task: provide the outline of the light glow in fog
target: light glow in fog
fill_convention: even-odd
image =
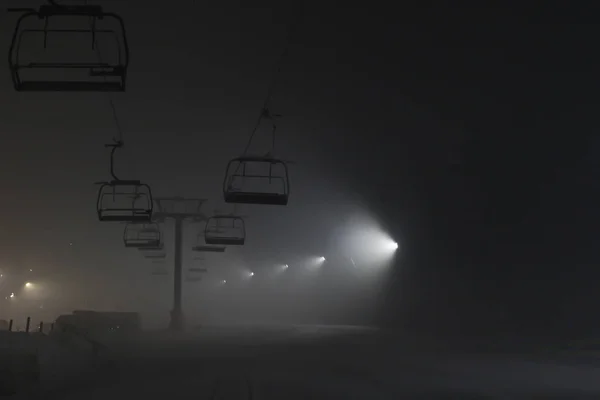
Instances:
[[[339,251],[347,257],[349,266],[369,270],[376,270],[383,266],[388,265],[400,249],[399,243],[392,239],[386,232],[381,229],[377,223],[370,218],[363,216],[359,216],[354,218],[346,224],[338,229],[335,239],[335,244]]]

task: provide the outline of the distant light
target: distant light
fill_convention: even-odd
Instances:
[[[324,256],[313,256],[308,259],[306,265],[311,269],[316,270],[320,268],[325,263],[326,259]]]
[[[224,284],[228,282],[224,279],[225,280],[222,280],[223,285]]]
[[[289,268],[288,264],[284,264],[283,267],[284,271],[285,270]]]
[[[33,272],[33,270],[31,269],[28,270],[31,272]]]
[[[254,276],[254,272],[250,272],[250,274],[249,274],[251,277]]]
[[[13,293],[11,293],[10,298],[14,298],[15,296],[15,294]]]
[[[31,288],[33,286],[31,282],[26,282],[25,285],[26,288]]]

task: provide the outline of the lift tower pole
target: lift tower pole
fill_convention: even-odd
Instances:
[[[182,256],[183,226],[184,221],[189,220],[195,222],[205,221],[207,218],[200,210],[206,199],[175,197],[165,197],[163,198],[155,198],[156,209],[153,214],[153,219],[157,222],[164,222],[168,219],[174,220],[174,291],[173,308],[171,312],[169,328],[171,330],[180,331],[184,329],[184,318],[182,306]]]

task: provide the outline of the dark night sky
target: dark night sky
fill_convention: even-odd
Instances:
[[[594,324],[586,315],[595,312],[599,223],[598,125],[593,109],[600,88],[597,77],[600,62],[596,44],[600,29],[592,19],[600,10],[579,8],[558,1],[470,8],[432,2],[430,7],[394,11],[382,7],[333,9],[305,4],[270,107],[286,116],[279,127],[278,154],[297,163],[292,167],[293,198],[288,208],[251,210],[256,246],[317,247],[337,221],[344,218],[344,204],[360,203],[377,215],[406,248],[402,265],[397,267],[382,299],[381,322],[455,326],[473,321],[469,326],[516,326],[528,321],[531,328]],[[127,94],[114,95],[125,134],[126,149],[122,153],[123,174],[151,182],[156,193],[218,198],[225,161],[241,151],[260,106],[285,40],[291,6],[285,2],[264,2],[262,8],[242,8],[235,1],[208,5],[176,0],[161,4],[106,1],[106,7],[121,13],[127,22],[133,57]],[[27,257],[47,260],[86,274],[110,274],[122,267],[129,257],[120,246],[120,228],[96,222],[94,182],[107,177],[107,155],[101,146],[115,134],[107,98],[100,94],[20,94],[13,91],[4,65],[0,82],[0,173],[3,184],[1,237],[2,255],[6,263],[25,263]],[[11,15],[0,20],[0,48],[7,48],[12,26]],[[63,248],[74,241],[78,250]],[[290,232],[288,237],[271,232]]]

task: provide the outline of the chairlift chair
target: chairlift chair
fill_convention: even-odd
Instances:
[[[123,238],[125,247],[157,249],[161,246],[161,235],[160,226],[156,223],[148,224],[128,223],[125,228]]]
[[[164,265],[161,265],[157,264],[153,266],[152,271],[152,275],[157,276],[168,276],[168,271]]]
[[[241,217],[232,215],[215,215],[207,218],[204,235],[206,245],[244,245],[246,236],[244,220]]]
[[[192,251],[197,252],[208,252],[221,253],[225,252],[226,248],[227,247],[221,246],[200,245],[195,245],[197,246],[192,247]]]
[[[228,203],[274,205],[288,205],[290,184],[287,164],[283,161],[269,156],[261,157],[244,156],[233,159],[228,163],[223,184],[224,201]]]
[[[153,261],[154,262],[164,262],[168,253],[163,249],[164,245],[162,242],[156,247],[138,247],[138,249],[145,258]]]
[[[189,268],[187,269],[186,280],[188,282],[198,282],[202,280],[202,278],[201,274],[206,273],[208,269],[204,268]]]
[[[22,13],[16,24],[8,54],[9,68],[15,90],[44,92],[53,91],[84,92],[82,91],[120,92],[125,91],[127,73],[129,62],[129,50],[124,22],[120,16],[114,13],[104,11],[101,6],[89,5],[68,5],[56,4],[53,0],[49,0],[49,4],[40,6],[38,10],[18,8],[8,10]],[[75,39],[82,38],[89,41],[89,51],[86,58],[84,51],[75,47],[71,48],[71,58],[60,53],[69,49],[64,40],[52,41],[58,35]],[[111,42],[112,52],[103,54],[99,46],[105,44],[105,38]],[[59,23],[67,17],[72,25],[55,28],[50,27],[51,23]],[[41,47],[40,52],[32,56],[26,53],[35,50],[34,43]],[[32,28],[28,27],[29,21],[40,21],[39,26]],[[101,27],[112,22],[114,26]],[[82,26],[76,26],[75,22],[81,22]]]
[[[146,253],[148,254],[144,254],[144,257],[148,259],[155,260],[161,260],[166,258],[166,253]]]
[[[156,245],[157,246],[152,246],[138,247],[138,249],[140,252],[149,253],[153,252],[162,251],[164,247],[164,244],[161,240],[161,242]]]
[[[110,167],[113,180],[106,182],[97,182],[100,186],[97,199],[97,210],[99,221],[133,222],[134,223],[148,223],[152,221],[153,205],[153,200],[150,186],[138,180],[121,180],[115,175],[114,168],[114,152],[124,144],[120,140],[114,143],[105,145],[107,147],[112,147],[110,158]]]
[[[153,207],[151,190],[149,186],[137,180],[112,180],[111,182],[102,182],[98,193],[97,206],[97,212],[100,221],[128,222],[139,223],[150,222],[152,218]]]

